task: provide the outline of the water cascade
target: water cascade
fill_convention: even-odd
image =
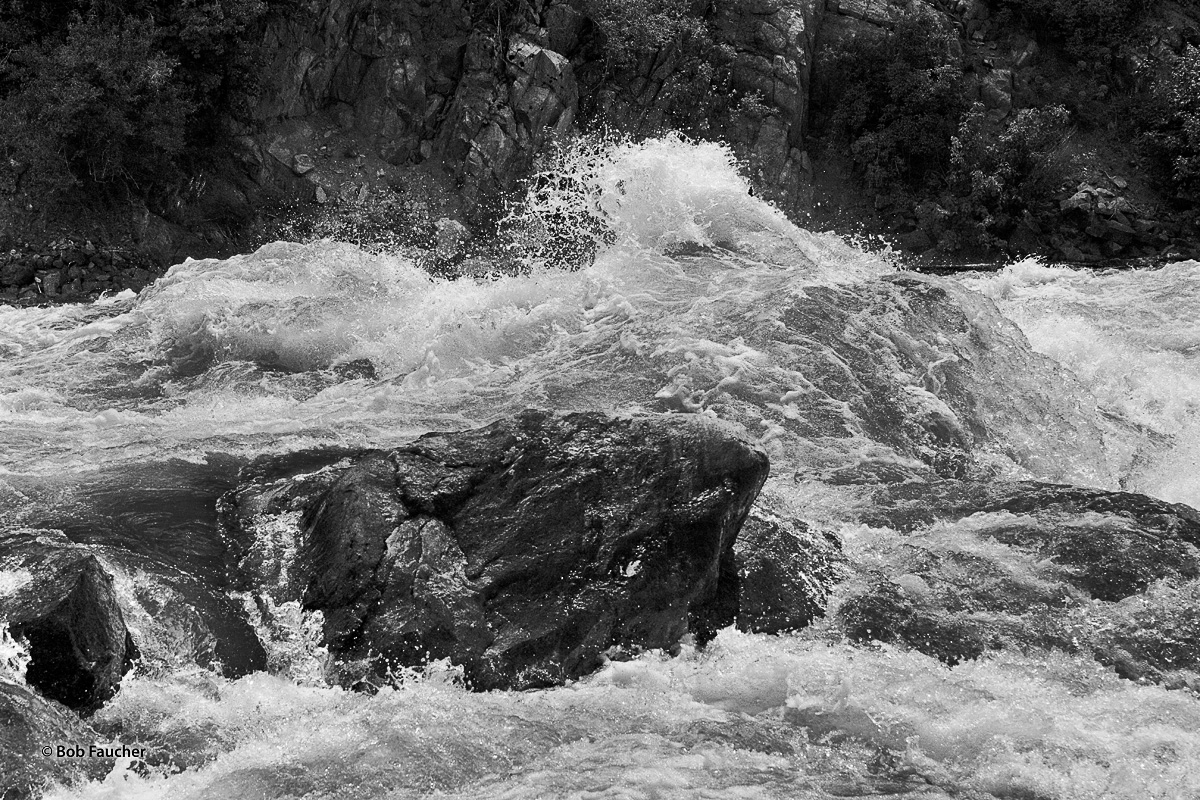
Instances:
[[[142,660],[91,722],[103,734],[150,750],[149,759],[120,758],[105,778],[49,792],[53,798],[746,797],[912,796],[916,797],[1178,798],[1200,790],[1200,683],[1186,663],[1138,682],[1087,649],[1099,630],[1128,630],[1134,656],[1139,625],[1181,636],[1200,606],[1200,582],[1186,570],[1144,580],[1111,601],[1084,598],[1068,555],[1044,556],[1013,543],[1013,525],[1037,524],[1045,542],[1103,529],[1124,536],[1126,520],[1088,500],[1023,511],[1017,494],[943,513],[917,489],[976,498],[988,487],[1064,484],[1200,506],[1196,262],[1155,269],[1099,274],[1027,262],[953,278],[913,274],[831,235],[801,230],[751,194],[724,147],[667,138],[568,154],[514,221],[542,242],[523,273],[451,281],[432,277],[405,259],[331,242],[271,244],[249,255],[182,263],[138,296],[126,292],[89,305],[0,310],[0,517],[4,528],[56,529],[89,546],[113,572]],[[236,661],[246,648],[210,641],[163,608],[223,573],[214,505],[252,458],[316,447],[393,447],[426,432],[471,429],[527,408],[699,414],[736,424],[768,453],[772,469],[757,506],[837,536],[846,559],[826,617],[800,633],[768,636],[724,629],[706,649],[646,653],[559,689],[473,693],[462,687],[453,664],[434,662],[369,695],[324,685],[310,617],[295,607],[239,622],[253,597],[222,598],[223,637],[262,641],[262,671],[251,658],[233,679],[201,665]],[[916,607],[984,568],[1012,598],[1042,597],[1047,634],[1035,642],[1003,625],[1026,625],[1028,608],[970,604],[937,613],[991,632],[965,659],[903,642],[849,642],[846,611],[885,582]],[[592,263],[562,265],[551,245],[564,225],[595,237]],[[903,525],[894,511],[910,494],[931,518]],[[0,562],[0,593],[15,591],[23,576]],[[0,667],[21,662],[0,648]]]

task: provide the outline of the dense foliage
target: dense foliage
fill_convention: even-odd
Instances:
[[[818,108],[825,111],[825,124],[832,137],[848,142],[855,165],[861,171],[868,188],[875,193],[889,194],[918,188],[934,180],[949,164],[951,141],[967,103],[962,99],[962,73],[951,56],[951,36],[933,16],[912,15],[887,34],[854,37],[833,49],[819,66]]]
[[[703,39],[707,36],[702,19],[691,13],[689,0],[585,0],[584,7],[588,16],[600,29],[604,36],[605,55],[617,66],[629,67],[640,57],[650,54],[669,44],[689,37]]]
[[[1158,0],[1001,0],[1000,5],[1018,17],[1028,29],[1055,40],[1063,42],[1074,56],[1090,60],[1102,60],[1108,55],[1105,51],[1128,35],[1131,29],[1130,23],[1151,8]]]
[[[218,120],[235,106],[250,84],[252,57],[246,35],[267,8],[263,0],[0,0],[0,100],[5,110],[0,119],[0,188],[41,199],[81,183],[93,188],[126,189],[142,193],[179,175],[186,159],[200,156],[219,139]]]
[[[966,80],[954,52],[954,36],[933,16],[911,15],[890,32],[846,39],[818,64],[817,126],[831,147],[849,154],[866,188],[876,197],[876,207],[899,209],[947,250],[999,248],[1021,220],[1051,203],[1065,176],[1063,145],[1071,129],[1069,111],[1058,105],[1022,110],[1015,114],[989,114],[982,104],[967,102]]]
[[[982,106],[977,104],[963,119],[952,145],[951,168],[946,178],[952,212],[950,223],[952,236],[945,241],[947,245],[998,246],[1025,215],[1040,210],[1062,187],[1066,166],[1061,156],[1062,146],[1070,131],[1068,111],[1060,106],[1020,110],[1014,118],[998,130],[989,122]]]
[[[584,0],[584,10],[595,27],[593,58],[603,66],[601,79],[591,82],[597,96],[585,98],[582,105],[585,114],[609,127],[624,130],[627,122],[642,133],[650,132],[642,119],[628,120],[606,108],[589,105],[608,94],[620,94],[637,83],[648,64],[671,65],[654,102],[659,132],[673,130],[700,137],[723,137],[731,121],[747,116],[762,116],[769,112],[758,93],[733,89],[732,70],[737,54],[734,48],[713,32],[712,7],[683,0]],[[735,14],[751,13],[737,0],[729,0],[724,11]],[[585,66],[583,82],[588,83]]]
[[[1190,45],[1181,55],[1169,57],[1154,79],[1148,101],[1139,116],[1145,140],[1151,152],[1156,155],[1180,200],[1200,203],[1200,48]]]

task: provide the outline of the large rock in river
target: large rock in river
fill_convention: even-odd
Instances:
[[[113,587],[113,579],[88,548],[71,543],[60,531],[20,529],[0,532],[0,625],[6,625],[14,636],[25,641],[31,657],[24,679],[42,694],[84,714],[91,713],[117,692],[123,674],[128,670],[137,652],[125,625]]]
[[[247,483],[225,497],[222,515],[236,555],[236,581],[278,603],[296,600],[324,617],[324,642],[335,656],[373,672],[447,657],[463,667],[476,688],[543,686],[578,677],[598,667],[612,648],[672,648],[690,631],[702,642],[736,617],[738,580],[733,551],[734,539],[768,473],[766,456],[720,424],[690,415],[618,418],[596,413],[560,415],[528,410],[514,418],[467,432],[430,434],[396,450],[303,454],[260,461],[246,470]]]

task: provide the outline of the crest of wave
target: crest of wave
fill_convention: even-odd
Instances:
[[[728,247],[748,254],[767,255],[782,248],[798,248],[811,258],[817,254],[816,242],[790,223],[781,212],[754,196],[729,147],[721,142],[695,142],[677,133],[639,142],[619,141],[599,137],[578,139],[554,154],[545,168],[531,179],[528,194],[505,221],[553,259],[562,242],[586,239],[597,249],[611,244],[663,253],[690,245]]]

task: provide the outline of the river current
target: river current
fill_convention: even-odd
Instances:
[[[534,239],[556,220],[587,213],[608,229],[593,263],[576,269],[534,258],[525,274],[447,280],[432,277],[409,260],[332,242],[271,244],[250,255],[182,263],[138,296],[127,292],[86,305],[0,310],[0,524],[53,526],[105,553],[120,546],[204,580],[220,574],[212,504],[251,457],[317,446],[390,447],[428,431],[471,428],[526,407],[708,414],[739,425],[769,453],[772,472],[758,504],[839,534],[853,569],[880,568],[897,550],[897,533],[860,523],[872,480],[890,474],[1041,480],[1132,491],[1200,508],[1200,262],[1117,272],[1084,271],[1027,261],[953,277],[916,276],[833,235],[803,231],[753,196],[723,147],[668,138],[565,158],[560,192],[542,191],[520,218]],[[313,622],[298,609],[279,609],[264,637],[273,669],[231,680],[187,663],[188,634],[155,620],[146,575],[114,565],[144,660],[95,720],[98,728],[165,754],[153,768],[123,760],[104,781],[51,793],[61,798],[786,798],[872,795],[980,798],[1176,798],[1200,796],[1200,701],[1190,692],[1134,683],[1080,655],[1000,650],[953,667],[898,646],[851,646],[826,621],[796,635],[766,636],[724,630],[706,650],[646,654],[563,688],[523,693],[465,691],[450,664],[436,664],[370,696],[323,685]],[[970,518],[938,532],[947,542],[970,539]],[[23,578],[0,570],[0,593]]]

